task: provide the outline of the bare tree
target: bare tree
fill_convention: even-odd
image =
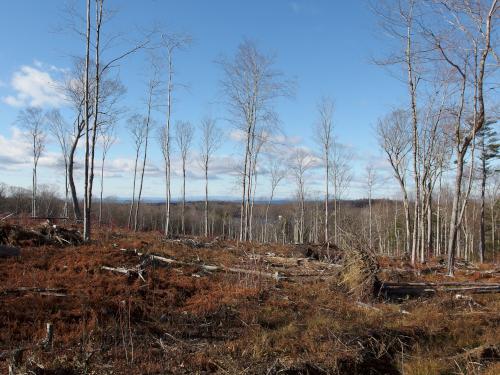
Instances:
[[[165,218],[164,225],[165,237],[170,235],[169,227],[170,229],[170,202],[171,198],[170,181],[170,136],[168,127],[162,127],[158,129],[158,140],[162,154],[165,168]]]
[[[295,150],[290,162],[290,166],[296,183],[296,190],[299,206],[298,229],[298,240],[300,243],[304,243],[305,233],[305,209],[306,187],[306,179],[308,171],[313,164],[313,159],[310,154],[301,148]]]
[[[90,205],[88,193],[89,187],[88,188],[89,176],[89,149],[90,145],[89,143],[90,127],[89,129],[90,115],[89,111],[90,103],[89,82],[90,60],[90,31],[91,27],[90,14],[90,0],[87,0],[86,9],[86,43],[85,66],[84,93],[84,98],[83,102],[84,108],[84,117],[83,119],[85,131],[85,143],[84,166],[84,212],[83,216],[84,224],[84,231],[83,236],[85,241],[90,241]]]
[[[405,68],[406,74],[406,82],[410,99],[410,107],[412,130],[412,150],[413,158],[412,162],[415,191],[414,214],[414,224],[413,229],[411,259],[413,264],[415,264],[418,246],[418,227],[420,208],[419,209],[421,184],[418,165],[418,146],[419,124],[417,98],[418,86],[421,80],[422,76],[423,65],[421,61],[422,50],[421,41],[416,32],[416,26],[421,20],[422,14],[417,0],[398,0],[395,2],[390,2],[384,1],[376,2],[374,8],[376,12],[380,17],[382,28],[392,39],[397,41],[396,52],[390,55],[387,59],[377,62],[382,65],[401,65]]]
[[[200,156],[205,178],[205,193],[204,216],[204,234],[207,238],[208,234],[208,177],[209,165],[214,153],[220,146],[222,142],[222,134],[219,128],[217,128],[215,120],[209,117],[205,117],[201,122],[201,142],[200,146],[201,152]]]
[[[381,148],[382,148],[393,171],[394,176],[398,182],[402,193],[405,216],[406,242],[405,249],[405,254],[409,254],[411,246],[410,217],[410,210],[406,178],[408,166],[408,155],[411,150],[411,144],[412,140],[411,131],[411,125],[408,112],[404,110],[395,110],[383,118],[378,121],[377,129],[378,141]]]
[[[332,154],[330,158],[331,167],[330,168],[330,173],[331,185],[333,188],[334,230],[334,239],[335,243],[339,243],[340,202],[349,186],[352,180],[351,161],[353,157],[351,152],[336,139],[333,137],[332,144]]]
[[[144,130],[144,143],[142,163],[141,173],[138,196],[136,203],[134,218],[134,231],[137,231],[138,227],[138,221],[141,199],[143,187],[144,176],[146,165],[149,141],[151,127],[153,122],[152,115],[152,111],[155,104],[155,99],[157,96],[160,82],[158,78],[159,71],[157,66],[153,63],[153,73],[148,83],[147,106],[146,116],[143,122]]]
[[[330,240],[329,235],[329,214],[328,209],[329,203],[330,165],[330,155],[332,150],[333,134],[333,125],[332,116],[333,118],[334,105],[332,100],[328,98],[322,98],[318,105],[318,118],[316,126],[316,141],[322,150],[321,157],[323,161],[325,169],[325,180],[324,217],[324,240],[327,246],[327,254],[329,251],[329,244]]]
[[[136,190],[137,175],[138,161],[141,148],[144,142],[145,136],[144,118],[140,114],[136,114],[131,116],[128,120],[127,127],[132,137],[135,152],[134,167],[133,180],[132,197],[130,206],[129,211],[127,223],[127,227],[131,229],[133,209],[135,204]]]
[[[187,161],[189,154],[193,138],[194,133],[194,129],[190,122],[182,121],[178,121],[176,124],[175,135],[175,139],[180,152],[181,159],[182,165],[182,175],[183,179],[182,188],[182,195],[181,218],[181,231],[185,236],[185,216],[186,194],[186,171]]]
[[[253,241],[253,216],[257,186],[259,169],[258,168],[259,157],[264,147],[269,141],[271,137],[273,129],[269,126],[264,127],[260,127],[257,134],[255,134],[255,138],[252,144],[253,151],[252,152],[252,159],[250,164],[252,168],[251,173],[252,178],[248,181],[247,188],[248,189],[247,194],[251,202],[247,205],[248,213],[247,211],[248,221],[248,240]]]
[[[169,237],[170,223],[171,179],[171,157],[170,134],[171,122],[174,85],[174,54],[179,50],[186,48],[191,42],[191,37],[188,35],[171,33],[171,34],[162,34],[162,44],[166,52],[167,68],[167,108],[165,129],[161,134],[160,141],[165,163],[166,201],[165,234],[165,236]]]
[[[499,4],[497,0],[472,2],[465,0],[454,1],[446,0],[436,4],[434,9],[444,22],[436,22],[425,26],[423,31],[434,48],[438,62],[454,72],[456,76],[456,89],[455,107],[452,112],[455,126],[454,133],[456,168],[454,191],[454,196],[449,227],[448,248],[448,274],[453,277],[457,243],[457,237],[470,190],[472,180],[469,178],[468,188],[462,189],[466,156],[470,146],[473,155],[476,135],[486,123],[486,111],[484,93],[485,81],[491,71],[497,68],[498,64],[488,64],[489,57],[496,55],[494,51],[496,39],[492,39],[494,24],[498,19]]]
[[[282,74],[274,69],[274,59],[260,52],[253,42],[246,40],[239,45],[235,56],[233,60],[222,59],[219,63],[223,69],[224,75],[221,85],[234,120],[240,127],[244,136],[245,148],[242,169],[242,196],[240,210],[240,241],[249,239],[249,230],[250,210],[253,175],[255,169],[253,165],[257,143],[256,139],[259,132],[257,127],[276,121],[276,116],[272,108],[273,103],[277,97],[289,94],[290,85],[282,80]]]
[[[269,157],[269,163],[270,189],[270,196],[266,206],[265,216],[264,229],[263,241],[267,242],[268,218],[269,209],[272,203],[274,197],[275,191],[280,182],[285,178],[286,174],[286,162],[281,158],[275,156],[277,155],[273,155]]]
[[[53,110],[47,113],[47,119],[51,133],[56,139],[59,144],[63,158],[65,172],[64,176],[65,184],[65,192],[64,199],[63,216],[68,219],[68,210],[69,188],[68,176],[69,158],[71,142],[71,135],[68,125],[62,116],[59,110]]]
[[[116,140],[115,126],[113,125],[105,127],[100,129],[101,142],[102,150],[101,160],[100,187],[100,193],[99,208],[98,221],[99,227],[102,222],[103,195],[104,183],[104,168],[105,160],[109,150]]]
[[[131,48],[122,53],[120,53],[106,61],[102,61],[101,29],[104,18],[104,0],[95,0],[95,23],[93,28],[94,40],[92,46],[94,50],[94,85],[92,94],[89,90],[90,52],[91,21],[90,20],[90,1],[88,0],[87,5],[86,56],[84,103],[85,143],[85,182],[84,180],[85,193],[84,197],[83,236],[85,241],[90,241],[91,237],[91,216],[92,196],[94,173],[95,151],[97,141],[98,127],[111,120],[105,118],[111,114],[105,114],[101,109],[102,100],[101,96],[104,89],[102,82],[102,77],[109,70],[117,66],[121,60],[143,48],[149,43],[149,39],[140,42]],[[93,105],[93,117],[91,122],[89,109]],[[115,38],[117,36],[112,36],[111,40]]]
[[[369,245],[370,249],[373,249],[372,222],[372,201],[373,189],[377,182],[377,176],[376,171],[372,163],[366,166],[366,186],[368,195],[369,213]]]
[[[32,172],[32,217],[37,217],[37,204],[36,200],[37,196],[37,170],[39,159],[45,148],[46,135],[45,132],[45,116],[41,108],[35,107],[28,107],[28,108],[21,110],[18,116],[17,121],[22,129],[25,131],[31,146],[33,167]]]
[[[82,218],[74,176],[74,170],[78,157],[77,153],[80,140],[86,135],[84,99],[86,71],[85,66],[85,60],[81,59],[75,59],[73,71],[67,78],[62,89],[74,115],[74,120],[67,127],[72,128],[69,145],[68,166],[68,180],[75,219],[79,220]],[[111,77],[103,72],[100,79],[100,93],[99,97],[100,103],[99,107],[100,115],[99,127],[114,122],[121,110],[116,105],[124,92],[124,88],[118,77]],[[94,76],[94,66],[91,65],[89,71],[89,92],[92,93],[95,87]],[[90,94],[90,107],[88,113],[92,119],[94,107],[92,103],[94,95]]]

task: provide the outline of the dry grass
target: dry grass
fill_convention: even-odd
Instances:
[[[305,249],[294,246],[264,245],[243,245],[227,242],[205,249],[162,240],[161,235],[152,233],[133,235],[123,232],[102,232],[98,241],[90,245],[61,248],[47,246],[23,248],[21,258],[0,259],[0,353],[24,347],[23,367],[43,366],[47,374],[123,374],[127,373],[156,374],[172,373],[275,374],[336,374],[498,374],[498,358],[481,356],[479,348],[500,343],[500,299],[498,295],[479,295],[469,299],[455,299],[453,295],[441,295],[430,298],[389,303],[374,299],[370,305],[358,305],[355,298],[338,285],[334,270],[322,269],[322,276],[287,279],[278,281],[253,275],[220,272],[204,273],[196,264],[220,264],[258,270],[273,271],[272,266],[255,256],[270,253],[283,257],[303,257]],[[144,273],[145,280],[101,270],[102,265],[114,267],[136,267],[140,257],[119,248],[139,249],[194,264],[189,266],[149,266]],[[30,292],[1,293],[6,290],[32,286],[63,289],[65,297]],[[54,323],[55,335],[53,350],[43,350],[36,345],[45,336],[45,322]],[[354,264],[344,271],[344,283],[358,285],[365,280]],[[403,268],[406,264],[384,258],[381,268]],[[419,280],[442,280],[440,273],[410,276]],[[473,280],[478,276],[464,269],[460,278]],[[316,264],[296,266],[298,270],[315,270]],[[0,358],[1,373],[6,371],[8,361]]]

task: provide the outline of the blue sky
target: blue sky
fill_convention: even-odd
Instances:
[[[313,140],[316,105],[321,96],[331,96],[335,102],[335,133],[339,141],[351,150],[354,179],[348,195],[353,198],[364,196],[363,184],[364,166],[369,163],[382,167],[383,161],[372,128],[378,118],[394,107],[407,104],[405,86],[381,68],[371,63],[371,57],[382,54],[386,46],[376,27],[376,20],[365,1],[291,1],[285,0],[259,1],[166,1],[152,0],[119,2],[109,0],[104,3],[116,10],[114,17],[103,29],[104,36],[120,32],[123,36],[108,56],[126,47],[126,42],[138,38],[138,31],[157,23],[169,31],[190,33],[194,43],[176,56],[176,79],[184,85],[175,92],[173,121],[182,120],[198,125],[203,115],[210,114],[219,119],[218,124],[226,133],[226,141],[217,154],[210,190],[213,196],[235,196],[239,194],[234,174],[226,170],[241,157],[241,146],[230,136],[234,129],[225,119],[227,111],[223,103],[218,83],[221,77],[221,70],[214,62],[220,55],[231,57],[244,37],[254,40],[262,51],[276,55],[276,67],[297,83],[295,97],[275,103],[283,131],[296,146],[305,147],[313,154],[318,149]],[[21,0],[4,4],[0,17],[0,142],[0,183],[30,187],[31,171],[25,142],[15,123],[18,111],[26,104],[40,104],[43,108],[61,107],[64,112],[64,103],[54,86],[71,67],[72,56],[83,55],[85,45],[77,36],[64,28],[64,1],[37,1]],[[116,70],[127,89],[121,104],[126,110],[118,126],[118,140],[109,153],[104,195],[128,197],[131,190],[132,145],[124,124],[129,114],[144,111],[143,101],[148,64],[145,53],[138,53],[123,61]],[[52,141],[42,159],[39,182],[58,186],[62,192],[62,172],[56,143]],[[157,142],[153,141],[149,161],[151,172],[147,177],[145,196],[161,197],[164,192],[161,157]],[[197,174],[197,162],[193,159],[187,195],[201,196],[203,185]],[[321,189],[321,170],[313,170],[308,180],[310,193]],[[279,188],[278,197],[290,197],[294,190],[293,181],[289,178]],[[262,175],[257,196],[266,196],[269,192],[266,176]],[[384,190],[379,195],[392,196],[398,188],[388,189],[384,181]],[[174,177],[173,196],[179,196],[179,177]],[[154,115],[158,124],[164,124],[165,114],[159,111]],[[83,15],[84,1],[74,2]],[[380,168],[380,174],[387,178],[387,168]]]

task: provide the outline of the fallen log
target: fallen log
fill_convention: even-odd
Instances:
[[[172,259],[154,255],[151,255],[151,259],[169,264],[173,264],[185,266],[193,266],[198,267],[205,271],[210,272],[221,272],[239,273],[260,276],[268,278],[272,278],[278,281],[287,278],[278,272],[271,273],[258,270],[254,270],[239,268],[227,267],[222,265],[220,266],[202,264],[187,262],[179,261]]]
[[[209,265],[190,262],[186,262],[151,254],[146,254],[135,251],[133,252],[140,257],[144,257],[161,263],[178,265],[185,266],[191,266],[198,267],[205,271],[210,272],[222,272],[239,273],[260,276],[268,278],[272,278],[277,281],[287,278],[278,272],[271,273],[258,270],[245,269],[241,268],[227,267],[223,265],[218,266],[214,265]],[[118,272],[124,273],[123,270],[127,270],[122,268],[112,269]],[[120,250],[130,252],[130,250],[124,249]]]
[[[14,213],[9,213],[11,214],[8,214],[5,216],[1,218],[0,217],[0,221],[3,221],[10,217],[14,215]]]
[[[205,242],[190,238],[180,238],[176,239],[168,239],[165,241],[172,243],[177,243],[182,244],[191,248],[210,248],[217,244],[219,240],[220,239],[216,238],[212,241],[208,242]]]
[[[145,281],[145,279],[143,275],[144,270],[140,267],[142,265],[140,265],[135,268],[131,269],[129,269],[122,267],[116,267],[102,266],[101,269],[107,271],[114,272],[126,275],[128,277],[138,277]]]
[[[435,283],[429,283],[410,282],[406,283],[382,283],[380,289],[380,295],[386,298],[400,298],[411,297],[428,296],[433,295],[438,292],[459,292],[479,294],[482,293],[500,293],[500,284],[484,283],[461,283],[457,282]]]

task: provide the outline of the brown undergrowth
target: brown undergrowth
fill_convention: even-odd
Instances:
[[[6,372],[12,350],[23,349],[18,373],[30,371],[39,374],[181,374],[201,373],[245,374],[489,374],[497,373],[500,336],[500,299],[497,294],[475,295],[469,298],[458,298],[453,294],[440,294],[432,297],[389,302],[378,299],[368,303],[359,303],[338,280],[338,269],[316,260],[302,260],[313,253],[309,247],[272,245],[243,245],[225,241],[210,242],[210,246],[191,246],[187,243],[164,240],[159,233],[138,234],[103,231],[93,244],[61,247],[47,245],[22,247],[21,257],[0,259],[0,365],[2,373]],[[135,268],[145,259],[134,252],[121,249],[134,249],[144,254],[155,254],[184,263],[167,264],[149,262],[141,277],[103,270],[101,266]],[[401,276],[383,269],[403,270],[407,265],[383,258],[380,263],[382,277],[389,281]],[[249,274],[234,272],[209,272],[199,265],[221,265],[257,271]],[[433,273],[411,272],[405,279],[434,281],[444,279],[444,275],[438,270]],[[54,325],[54,339],[51,347],[43,348],[38,345],[46,335],[45,326],[48,321]],[[482,267],[478,270],[459,270],[460,280],[478,280],[478,273],[492,268]],[[295,276],[275,279],[262,276],[261,271]],[[275,263],[280,259],[292,259],[281,266]],[[483,273],[491,278],[495,280],[497,274]]]

